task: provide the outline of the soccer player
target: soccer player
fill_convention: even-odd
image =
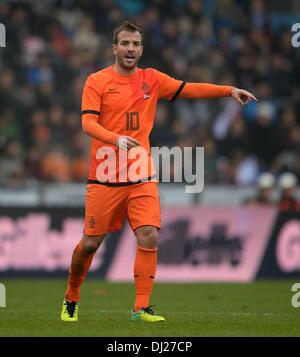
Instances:
[[[137,67],[143,51],[143,41],[142,34],[138,27],[126,20],[113,32],[113,52],[115,56],[114,64],[89,76],[84,86],[82,100],[82,123],[83,131],[92,138],[90,156],[90,167],[86,195],[86,205],[84,235],[74,250],[68,277],[68,283],[61,314],[62,321],[78,321],[78,303],[80,299],[80,289],[92,262],[93,257],[108,232],[119,230],[126,216],[137,240],[137,247],[134,268],[134,278],[136,295],[131,321],[143,320],[149,322],[158,322],[165,321],[164,317],[155,314],[150,305],[150,297],[156,272],[158,231],[160,227],[160,207],[157,181],[151,174],[148,181],[140,180],[134,181],[120,179],[121,167],[116,167],[111,180],[102,179],[104,170],[100,169],[105,157],[104,153],[115,153],[118,157],[123,153],[129,153],[140,148],[144,148],[150,157],[149,136],[153,126],[157,102],[161,97],[173,101],[177,98],[212,98],[228,96],[234,98],[243,105],[256,98],[247,91],[229,86],[222,86],[204,83],[187,83],[173,78],[153,68],[142,69]]]

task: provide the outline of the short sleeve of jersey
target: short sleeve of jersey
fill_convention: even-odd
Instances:
[[[82,114],[100,114],[101,102],[101,97],[96,85],[93,75],[90,75],[87,79],[84,86],[82,97]]]
[[[167,99],[171,101],[177,97],[177,92],[180,91],[183,81],[175,79],[176,78],[171,77],[166,74],[156,70],[156,74],[158,79],[159,85],[159,98],[163,98]]]

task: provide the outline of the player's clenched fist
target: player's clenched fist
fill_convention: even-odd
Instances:
[[[116,142],[116,146],[117,146],[121,149],[126,151],[132,149],[130,148],[136,147],[141,145],[139,141],[129,136],[119,136]]]

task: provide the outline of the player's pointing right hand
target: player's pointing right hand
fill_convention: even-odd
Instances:
[[[128,151],[129,150],[134,147],[141,146],[140,142],[137,140],[129,136],[119,136],[119,137],[116,142],[116,147],[117,145],[120,149]]]

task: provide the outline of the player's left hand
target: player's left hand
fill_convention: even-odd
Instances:
[[[233,88],[231,91],[231,96],[235,99],[243,106],[247,104],[252,100],[253,100],[257,101],[256,97],[251,93],[245,90],[237,88]]]

